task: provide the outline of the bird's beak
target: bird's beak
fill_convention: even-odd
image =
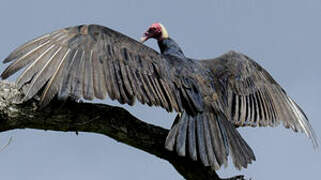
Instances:
[[[140,40],[141,43],[144,43],[147,39],[148,41],[149,37],[145,35],[143,35]]]

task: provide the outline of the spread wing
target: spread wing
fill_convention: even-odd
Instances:
[[[5,79],[21,69],[25,68],[19,77],[16,82],[19,88],[25,87],[25,101],[36,95],[38,92],[42,92],[40,103],[43,106],[49,103],[56,95],[60,98],[66,98],[71,96],[77,99],[82,98],[89,100],[95,98],[104,99],[108,93],[110,99],[116,99],[121,103],[133,104],[136,98],[144,104],[161,106],[170,111],[174,110],[178,111],[182,111],[183,107],[182,102],[190,102],[189,104],[196,103],[188,96],[193,94],[189,89],[182,86],[179,77],[174,76],[174,68],[170,66],[164,57],[152,49],[120,33],[103,26],[95,25],[83,25],[63,29],[44,35],[25,44],[13,51],[4,61],[4,63],[12,62],[0,76]]]
[[[220,82],[219,86],[223,89],[223,93],[226,98],[227,105],[230,116],[230,120],[237,126],[276,126],[282,122],[285,127],[293,129],[295,131],[302,131],[311,139],[315,147],[317,147],[317,142],[315,134],[306,116],[300,107],[291,99],[277,82],[273,79],[269,73],[253,60],[242,54],[232,51],[217,58],[209,60],[203,60],[202,62],[209,66],[215,77]]]

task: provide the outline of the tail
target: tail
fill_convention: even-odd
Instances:
[[[210,166],[214,169],[217,170],[223,165],[227,166],[228,156],[230,152],[235,166],[237,169],[245,168],[255,159],[255,156],[253,152],[235,128],[226,118],[224,114],[220,113],[213,114],[211,113],[203,113],[193,117],[184,112],[183,111],[182,115],[178,115],[166,139],[165,148],[171,151],[176,151],[179,156],[188,156],[195,161],[199,160],[206,166]]]

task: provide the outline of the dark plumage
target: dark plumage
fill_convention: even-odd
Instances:
[[[145,34],[142,41],[152,38],[157,39],[161,51],[161,55],[145,45],[109,28],[97,25],[83,25],[63,29],[44,35],[25,44],[15,50],[5,59],[3,63],[11,63],[0,76],[5,79],[25,67],[16,82],[19,88],[26,86],[25,91],[25,101],[41,92],[40,106],[45,106],[56,96],[61,99],[72,97],[76,99],[83,98],[89,100],[96,98],[103,99],[108,95],[111,99],[115,99],[122,103],[133,105],[137,98],[141,103],[153,106],[160,106],[169,111],[180,112],[167,137],[165,146],[168,150],[175,151],[181,156],[188,156],[195,160],[199,160],[205,165],[217,169],[222,165],[227,163],[227,158],[230,153],[237,168],[245,167],[255,159],[254,153],[237,131],[235,127],[242,126],[275,126],[283,122],[285,127],[304,132],[313,142],[316,147],[317,143],[313,130],[301,108],[291,99],[266,70],[245,55],[231,51],[215,59],[201,60],[196,60],[186,57],[176,42],[169,38],[167,32],[163,26],[157,23],[152,25]]]

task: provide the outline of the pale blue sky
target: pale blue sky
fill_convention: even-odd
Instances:
[[[197,58],[216,57],[229,50],[233,49],[244,53],[251,57],[268,70],[272,75],[306,112],[318,136],[321,137],[321,123],[320,119],[321,109],[320,57],[321,47],[321,0],[315,0],[268,0],[263,1],[251,0],[221,0],[193,1],[173,1],[169,0],[153,1],[149,0],[131,1],[64,1],[60,0],[48,1],[32,1],[2,0],[0,4],[0,20],[1,24],[0,37],[0,59],[4,59],[15,47],[42,34],[64,27],[86,23],[93,23],[107,26],[128,35],[133,38],[138,39],[150,24],[158,21],[163,23],[169,32],[170,36],[180,44],[186,55]],[[169,163],[149,154],[123,144],[104,136],[95,134],[81,133],[77,137],[74,133],[28,130],[16,130],[0,134],[0,145],[5,143],[13,135],[13,141],[10,146],[0,153],[0,180],[84,180],[91,179],[100,180],[137,179],[174,180],[182,178]],[[320,150],[314,152],[311,142],[302,134],[296,134],[282,127],[277,128],[244,128],[239,131],[255,152],[257,159],[249,168],[241,171],[235,170],[231,163],[227,169],[222,168],[218,173],[223,176],[231,176],[241,174],[260,180],[277,179],[315,179],[320,177],[321,165],[321,155]],[[132,113],[142,119],[169,128],[175,115],[169,114],[158,108],[150,108],[140,105],[133,107],[124,106]],[[159,50],[155,41],[148,41],[147,45]],[[103,103],[117,104],[108,100]],[[1,65],[1,72],[5,65]]]

